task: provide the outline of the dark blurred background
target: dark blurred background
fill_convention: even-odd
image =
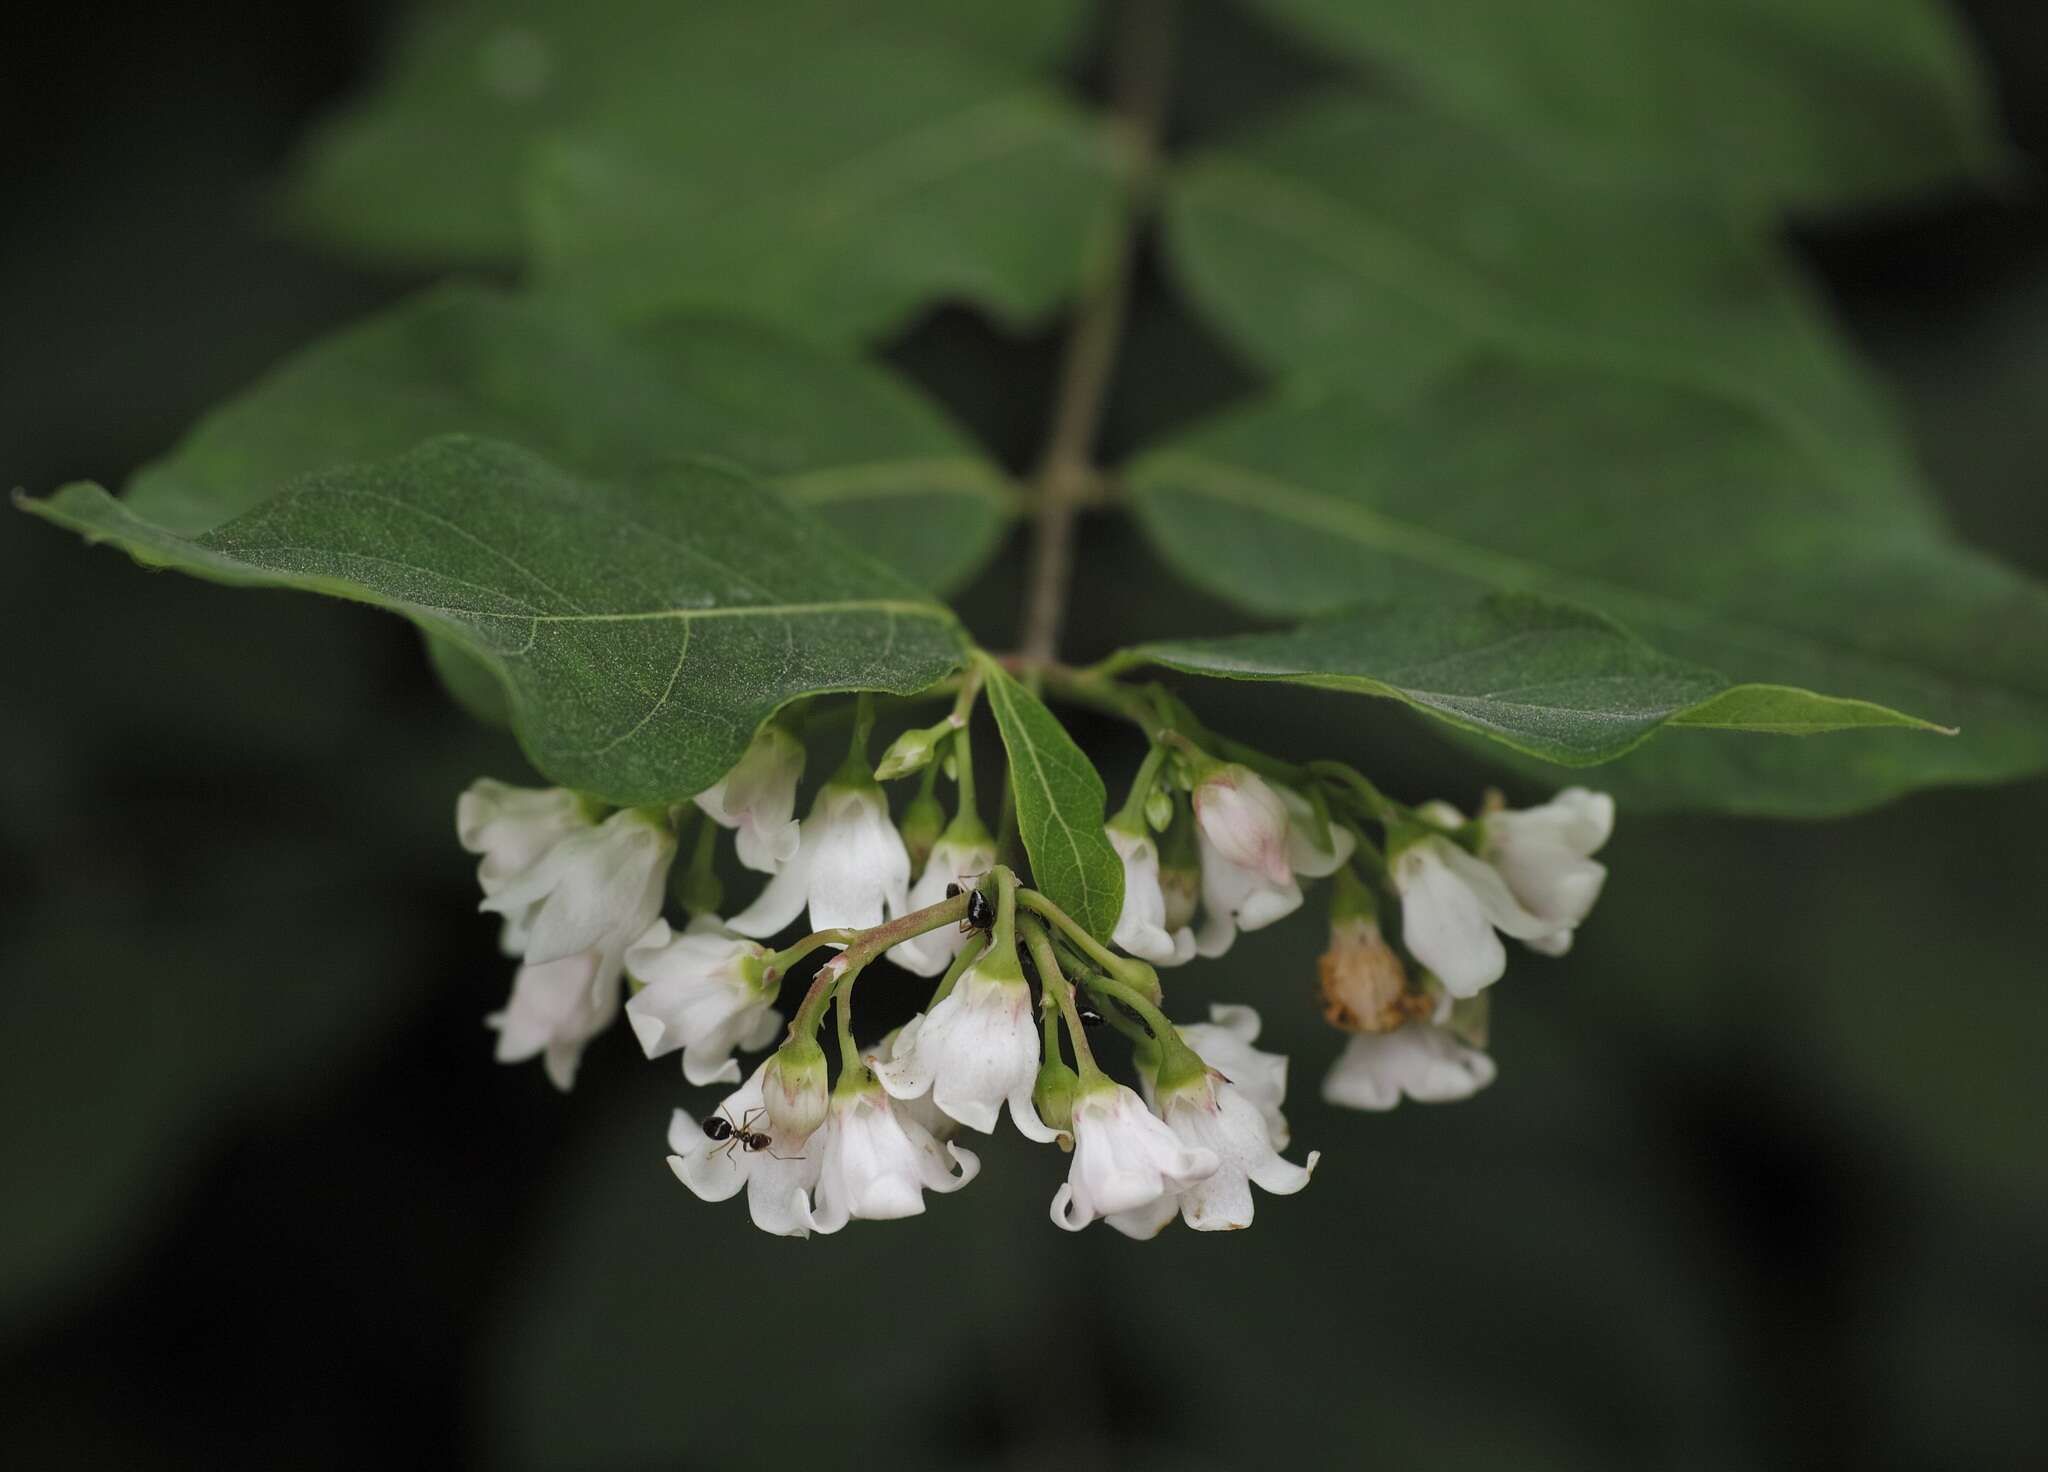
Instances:
[[[668,1110],[703,1103],[615,1028],[594,1047],[572,1097],[492,1061],[481,1021],[508,981],[451,830],[453,797],[473,775],[525,776],[515,750],[452,710],[401,622],[332,602],[151,575],[22,516],[0,523],[0,1041],[0,1444],[12,1466],[721,1467],[786,1456],[832,1465],[1738,1467],[2048,1467],[2048,971],[2040,947],[2048,786],[1925,794],[1868,817],[1816,827],[1623,815],[1602,910],[1567,964],[1519,964],[1494,1007],[1500,1082],[1468,1105],[1364,1117],[1321,1107],[1315,1084],[1339,1041],[1313,1015],[1314,918],[1258,934],[1176,996],[1247,995],[1295,1062],[1295,1138],[1326,1153],[1314,1186],[1236,1237],[1064,1235],[1044,1215],[1064,1162],[1002,1140],[975,1187],[916,1220],[793,1244],[686,1196],[661,1163]],[[115,484],[282,352],[416,284],[354,273],[267,230],[259,192],[309,118],[365,80],[394,5],[170,1],[123,10],[10,6],[0,25],[0,479],[40,492],[85,475]],[[1831,224],[1800,242],[1855,336],[1897,390],[1963,534],[2048,574],[2048,203],[2025,179],[2012,191]],[[936,313],[889,351],[1019,467],[1036,441],[1057,339],[1007,340],[964,313]],[[1257,718],[1275,751],[1345,751],[1402,794],[1471,796],[1488,774],[1393,713],[1262,692],[1255,707],[1204,691],[1219,726]],[[1250,388],[1252,378],[1148,280],[1106,437],[1111,454]],[[1108,518],[1088,525],[1069,651],[1083,657],[1139,635],[1229,627]],[[1226,5],[1191,6],[1185,138],[1220,131],[1303,85],[1312,64]],[[2021,152],[2048,159],[2048,13],[2034,0],[1968,3]],[[988,642],[1008,643],[1017,589],[1000,570],[967,598]]]

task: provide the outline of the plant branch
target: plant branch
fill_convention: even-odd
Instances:
[[[1095,497],[1099,477],[1092,463],[1092,453],[1124,328],[1140,228],[1150,209],[1157,175],[1174,29],[1174,0],[1127,0],[1114,52],[1113,114],[1131,163],[1127,189],[1108,249],[1081,298],[1073,330],[1067,341],[1050,427],[1035,478],[1036,511],[1020,645],[1027,657],[1050,658],[1057,649],[1070,582],[1074,520],[1081,505]]]

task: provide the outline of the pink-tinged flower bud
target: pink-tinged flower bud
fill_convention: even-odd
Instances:
[[[786,1145],[793,1149],[811,1136],[825,1121],[829,1103],[826,1061],[821,1047],[811,1038],[793,1038],[783,1044],[764,1066],[761,1078],[763,1105],[769,1124],[767,1132],[779,1149]]]
[[[1219,854],[1236,866],[1260,875],[1276,887],[1291,885],[1293,877],[1288,848],[1289,814],[1283,799],[1261,778],[1244,765],[1232,763],[1217,766],[1199,781],[1193,792],[1193,805],[1203,835]]]

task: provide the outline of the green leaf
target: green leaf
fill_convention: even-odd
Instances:
[[[681,800],[713,784],[738,759],[759,722],[792,698],[853,689],[913,694],[960,666],[964,639],[950,612],[841,541],[771,490],[727,469],[678,462],[618,482],[581,479],[516,446],[456,435],[431,441],[393,460],[314,473],[221,527],[189,538],[146,521],[95,485],[74,485],[26,509],[126,549],[139,559],[223,581],[310,589],[388,607],[487,664],[509,692],[514,729],[537,769],[553,781],[625,805]]]
[[[1255,0],[1259,7],[1312,38],[1377,68],[1388,67],[1429,96],[1476,119],[1542,138],[1577,156],[1580,165],[1681,180],[1695,190],[1737,200],[1802,208],[1848,207],[1995,172],[2004,162],[1986,78],[1959,25],[1941,0],[1721,0],[1692,4],[1656,0],[1576,0],[1567,6],[1532,6],[1521,0],[1472,0],[1450,7],[1428,0]]]
[[[1277,681],[1391,699],[1532,756],[1570,766],[1599,764],[1624,754],[1667,725],[1808,734],[1871,725],[1927,728],[1927,723],[1878,707],[1780,687],[1730,686],[1715,672],[1664,656],[1598,614],[1528,594],[1498,594],[1447,603],[1425,600],[1347,611],[1286,632],[1146,644],[1122,657],[1200,675],[1232,679]]]
[[[1302,109],[1226,149],[1195,159],[1175,174],[1168,198],[1169,244],[1177,273],[1214,322],[1263,365],[1395,404],[1489,351],[1541,363],[1596,364],[1650,380],[1703,388],[1768,415],[1827,454],[1842,503],[1926,526],[1937,520],[1887,403],[1832,328],[1808,285],[1780,248],[1730,221],[1716,201],[1695,199],[1661,181],[1593,180],[1509,137],[1406,105],[1332,99]]]
[[[285,203],[300,225],[359,254],[407,265],[516,264],[537,242],[551,277],[580,295],[638,315],[679,305],[768,317],[819,338],[883,331],[935,297],[962,296],[1012,319],[1032,318],[1055,306],[1082,265],[1090,229],[1110,203],[1115,175],[1100,132],[1033,75],[1069,43],[1086,9],[1076,0],[936,6],[909,0],[846,6],[828,1],[494,0],[427,12],[403,37],[383,85],[315,133]]]
[[[584,131],[541,152],[529,194],[537,279],[544,287],[623,319],[706,305],[749,313],[816,340],[842,342],[885,334],[936,298],[968,300],[1013,327],[1027,327],[1053,311],[1068,294],[1109,228],[1117,178],[1107,135],[1078,110],[1037,85],[1016,86],[928,47],[851,37],[825,67],[773,53],[718,97],[715,115],[700,117],[708,99]]]
[[[1033,884],[1100,940],[1107,942],[1123,907],[1123,868],[1105,833],[1106,790],[1098,771],[1042,701],[985,656],[980,662],[986,678],[986,694],[1006,747],[1019,831],[1031,862]]]
[[[1661,803],[1791,815],[1851,811],[1927,785],[2006,780],[2048,768],[2048,589],[1953,541],[1834,512],[1835,495],[1805,455],[1771,426],[1716,401],[1608,376],[1484,365],[1399,414],[1377,414],[1341,397],[1265,407],[1205,429],[1140,461],[1127,479],[1150,537],[1190,580],[1267,615],[1300,617],[1374,601],[1439,600],[1447,589],[1534,591],[1603,612],[1672,656],[1714,667],[1736,682],[1833,692],[1962,729],[1952,740],[1906,731],[1861,730],[1818,743],[1770,742],[1732,733],[1650,744],[1613,768],[1632,789]],[[1794,696],[1750,689],[1694,713],[1701,724],[1806,725]]]
[[[514,715],[507,691],[490,665],[445,635],[423,630],[423,643],[434,672],[459,706],[476,719],[490,725],[510,727]]]
[[[427,293],[303,350],[243,395],[210,414],[173,453],[137,473],[125,495],[130,512],[173,530],[196,534],[259,504],[293,476],[346,463],[390,457],[438,434],[471,433],[518,443],[566,467],[606,478],[689,455],[718,457],[774,482],[853,542],[922,585],[943,590],[964,581],[992,552],[1016,496],[1002,472],[930,404],[886,371],[788,341],[761,327],[723,318],[670,318],[622,332],[555,306],[478,287],[454,285]]]

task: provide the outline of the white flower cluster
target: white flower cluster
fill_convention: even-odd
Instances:
[[[922,1213],[925,1193],[958,1191],[980,1173],[979,1156],[953,1139],[962,1129],[993,1134],[1005,1109],[1022,1136],[1072,1151],[1049,1214],[1070,1231],[1100,1219],[1131,1237],[1152,1237],[1177,1215],[1197,1231],[1247,1227],[1255,1215],[1252,1188],[1289,1195],[1306,1186],[1319,1157],[1287,1161],[1286,1057],[1254,1047],[1261,1021],[1250,1007],[1216,1005],[1208,1022],[1175,1026],[1156,1010],[1156,967],[1213,955],[1303,906],[1303,879],[1333,879],[1331,941],[1320,968],[1326,1018],[1352,1036],[1322,1084],[1325,1102],[1364,1110],[1467,1097],[1495,1078],[1484,1044],[1481,993],[1505,972],[1504,935],[1553,957],[1567,950],[1605,882],[1595,854],[1613,829],[1612,800],[1578,787],[1526,812],[1491,803],[1474,820],[1441,803],[1403,810],[1354,778],[1364,796],[1332,814],[1333,789],[1298,768],[1298,783],[1156,745],[1126,807],[1106,827],[1126,883],[1111,953],[1081,933],[1058,935],[1056,905],[1017,920],[1015,882],[973,810],[970,760],[959,718],[899,740],[883,774],[920,769],[957,740],[962,804],[951,826],[923,825],[914,858],[862,756],[866,738],[796,820],[805,748],[781,722],[767,724],[724,780],[680,808],[603,810],[571,793],[478,781],[458,802],[458,837],[478,857],[483,909],[502,916],[502,948],[519,961],[507,1005],[489,1018],[501,1062],[541,1057],[555,1085],[570,1088],[584,1046],[622,1011],[649,1059],[677,1052],[688,1084],[732,1086],[708,1116],[674,1115],[668,1163],[692,1193],[716,1202],[745,1191],[754,1223],[796,1237]],[[661,914],[683,820],[731,831],[738,862],[769,877],[758,895],[726,919],[700,912],[678,931]],[[846,1009],[859,970],[882,953],[906,972],[943,979],[924,1010],[877,1045],[856,1051]],[[1132,1036],[1141,1095],[1098,1069],[1081,1024],[1099,1020],[1083,993]],[[820,946],[835,949],[790,1025],[776,1005],[786,969]],[[841,1068],[831,1089],[816,1032],[835,997],[840,1008]],[[704,828],[696,876],[678,894],[719,893],[708,867],[715,829]],[[766,944],[807,913],[814,934],[783,953]],[[779,1051],[744,1074],[735,1054],[766,1049],[788,1034]],[[1069,1069],[1056,1043],[1063,1021],[1081,1069]],[[1385,826],[1384,853],[1365,838],[1360,819]],[[1381,927],[1382,900],[1399,915],[1392,938]],[[1081,969],[1068,981],[1053,942]]]

